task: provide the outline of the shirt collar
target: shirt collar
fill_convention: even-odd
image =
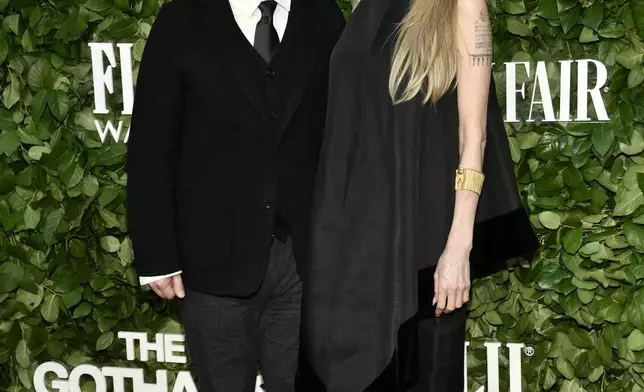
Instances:
[[[245,17],[249,17],[257,10],[259,5],[263,0],[230,0],[231,3],[235,3],[235,8],[239,10]],[[290,12],[291,0],[276,0],[277,4],[283,8]]]

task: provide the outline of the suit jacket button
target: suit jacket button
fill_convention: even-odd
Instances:
[[[270,209],[272,206],[271,202],[267,200],[265,200],[264,203],[264,205],[266,209]]]
[[[271,110],[269,113],[270,117],[273,119],[277,118],[279,116],[279,112],[275,110]]]
[[[275,75],[275,71],[270,68],[269,67],[266,71],[266,76],[269,78],[273,78]]]

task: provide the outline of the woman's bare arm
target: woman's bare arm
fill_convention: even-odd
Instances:
[[[492,44],[491,29],[486,0],[458,0],[457,8],[459,63],[457,88],[459,120],[459,167],[481,171],[486,141],[487,106],[490,83],[492,56]],[[454,216],[446,247],[438,266],[435,279],[437,288],[435,290],[436,314],[440,315],[444,310],[448,312],[460,307],[469,300],[470,279],[469,274],[469,253],[472,247],[474,225],[479,195],[467,190],[456,190]]]

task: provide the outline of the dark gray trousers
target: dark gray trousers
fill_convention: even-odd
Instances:
[[[291,239],[284,243],[274,238],[270,251],[266,275],[261,287],[256,295],[248,299],[220,297],[188,290],[181,304],[181,309],[185,331],[187,351],[197,378],[199,392],[254,392],[258,368],[264,380],[264,388],[269,392],[292,392],[298,360],[302,284],[296,268]]]

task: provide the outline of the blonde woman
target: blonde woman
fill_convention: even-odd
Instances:
[[[471,279],[508,267],[507,260],[533,254],[538,244],[518,194],[502,117],[491,80],[492,50],[491,27],[485,0],[364,0],[357,6],[332,55],[326,128],[317,180],[313,216],[311,257],[304,272],[303,334],[304,356],[299,379],[300,390],[337,392],[386,391],[458,392],[463,390],[465,322]]]

